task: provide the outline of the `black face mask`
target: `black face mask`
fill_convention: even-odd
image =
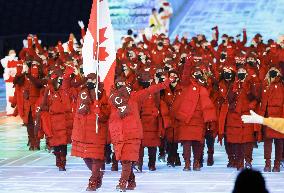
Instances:
[[[278,72],[274,70],[270,70],[272,71],[269,71],[269,74],[270,78],[274,78],[277,77]]]
[[[160,47],[163,47],[163,43],[161,42],[160,41],[157,45]]]
[[[183,65],[186,61],[186,59],[185,58],[181,58],[181,62]]]
[[[164,68],[165,71],[169,71],[170,69],[170,67],[166,66]]]
[[[121,66],[122,73],[123,72],[127,71],[126,70],[126,67],[125,66]]]
[[[124,86],[117,83],[116,86],[117,89],[119,89],[123,87]]]
[[[139,81],[141,82],[139,82],[140,86],[142,86],[144,88],[148,88],[150,86],[150,82]]]
[[[162,77],[159,78],[159,83],[160,83],[164,82],[164,78]]]
[[[87,86],[88,90],[91,90],[95,88],[96,86],[96,84],[92,82],[87,82]]]
[[[53,55],[53,53],[49,53],[48,56],[49,58],[53,58],[54,53]]]
[[[248,62],[249,66],[254,67],[256,67],[256,62],[250,61]]]
[[[75,76],[75,74],[73,72],[70,77],[73,79]]]
[[[162,74],[159,72],[160,73],[156,73],[156,76],[157,78],[161,78]]]
[[[80,68],[80,74],[84,74],[83,68]]]
[[[32,63],[31,61],[27,61],[26,63],[29,68],[31,67]]]
[[[222,44],[225,44],[226,41],[224,40],[222,40]]]
[[[133,53],[131,52],[127,52],[127,54],[126,54],[128,58],[133,57]]]
[[[194,75],[194,78],[197,79],[202,79],[204,77],[200,74],[196,75]]]
[[[224,72],[224,78],[228,80],[232,79],[233,74],[229,72]]]
[[[238,68],[244,64],[241,63],[236,63],[236,67]]]
[[[220,57],[222,60],[226,59],[226,54],[224,54],[222,53]]]
[[[58,84],[61,85],[62,85],[63,81],[63,79],[61,78],[59,79],[58,80]]]
[[[238,79],[243,80],[245,79],[246,75],[246,73],[238,73]]]

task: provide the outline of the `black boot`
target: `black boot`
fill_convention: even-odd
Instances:
[[[112,158],[112,162],[111,171],[118,171],[118,162],[115,157],[115,155],[113,152]]]
[[[181,166],[181,163],[180,158],[178,152],[175,159],[175,166]]]

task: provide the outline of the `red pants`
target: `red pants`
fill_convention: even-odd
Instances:
[[[30,111],[28,117],[27,129],[29,145],[31,148],[32,149],[39,149],[40,143],[39,145],[40,141],[37,137],[37,134],[35,132],[35,128],[34,121],[32,115],[32,111]]]
[[[203,146],[201,142],[197,141],[184,141],[182,142],[183,144],[183,152],[184,160],[186,161],[190,161],[191,159],[191,147],[193,150],[194,161],[198,161],[199,163],[201,156],[202,152],[202,148]]]
[[[95,159],[89,158],[85,158],[83,159],[86,165],[91,172],[92,170],[92,175],[96,178],[98,178],[100,174],[100,171],[104,163],[104,161],[102,160]]]
[[[131,161],[121,161],[122,167],[121,180],[123,180],[128,181],[130,177],[130,176],[134,176],[133,170],[132,163]]]
[[[283,139],[269,139],[265,139],[264,142],[264,159],[269,160],[271,160],[272,147],[272,143],[273,141],[274,140],[275,148],[275,161],[281,161],[282,157],[283,149]]]
[[[252,160],[253,147],[254,143],[252,142],[248,143],[226,143],[226,152],[228,156],[228,159],[244,160],[248,163],[251,163],[253,159]]]

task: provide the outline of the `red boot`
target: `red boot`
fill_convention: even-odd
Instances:
[[[271,160],[269,159],[268,158],[265,162],[264,172],[271,172]]]
[[[133,172],[132,172],[130,176],[128,181],[127,190],[134,190],[136,187],[135,176]]]
[[[196,171],[200,171],[201,169],[200,163],[199,160],[194,160],[193,166],[193,170]]]
[[[127,182],[126,180],[121,178],[119,181],[119,183],[116,187],[117,190],[121,192],[126,192],[126,188]]]
[[[99,182],[97,178],[92,175],[89,180],[89,183],[87,188],[86,191],[96,191],[99,187],[98,186]]]
[[[56,160],[56,165],[59,169],[61,163],[60,156],[60,152],[57,152],[53,151],[54,156],[55,154]]]
[[[229,158],[227,166],[229,168],[234,168],[235,166],[235,160],[233,156],[229,156]]]
[[[274,166],[272,172],[280,172],[280,161],[276,161],[276,159],[274,162]]]
[[[244,161],[242,160],[238,160],[237,169],[239,171],[243,170],[244,168]]]
[[[213,166],[214,164],[214,156],[213,158],[214,152],[214,148],[209,148],[207,152],[208,154],[207,162],[207,166]]]
[[[59,171],[66,171],[66,167],[65,169],[66,163],[66,154],[65,156],[62,152],[60,155],[60,162]]]
[[[191,161],[189,160],[185,160],[185,165],[183,171],[190,171],[191,169],[190,164],[191,166]]]

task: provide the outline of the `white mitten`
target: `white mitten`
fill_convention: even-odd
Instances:
[[[83,28],[85,27],[83,21],[78,21],[78,25],[79,25],[81,29],[85,29]]]
[[[244,123],[250,123],[263,124],[264,117],[261,116],[255,113],[254,111],[250,110],[250,114],[252,115],[242,115],[241,118]]]

